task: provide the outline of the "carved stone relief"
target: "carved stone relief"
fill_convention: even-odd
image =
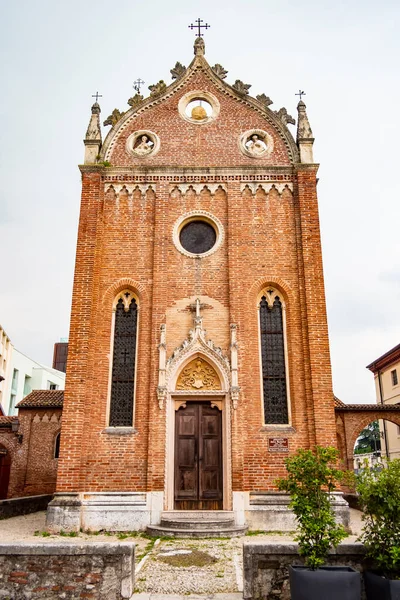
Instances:
[[[131,134],[128,138],[126,144],[126,150],[132,155],[136,157],[143,158],[150,156],[154,156],[158,151],[160,147],[160,141],[158,137],[154,132],[146,130],[140,130]]]
[[[182,371],[179,376],[177,381],[176,388],[178,390],[221,390],[221,384],[218,375],[213,367],[201,358],[199,357],[190,362]]]
[[[240,137],[239,146],[243,154],[252,158],[261,158],[269,155],[272,153],[274,145],[272,136],[264,130],[256,129],[245,131]]]

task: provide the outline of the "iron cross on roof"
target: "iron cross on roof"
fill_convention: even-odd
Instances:
[[[95,95],[92,95],[92,97],[96,99],[96,101],[95,99],[96,103],[98,102],[98,98],[100,98],[103,96],[101,95],[100,95],[97,91]]]
[[[141,87],[145,82],[139,78],[137,80],[133,82],[133,87],[140,95],[140,89]]]
[[[302,99],[302,96],[307,94],[303,91],[299,90],[299,92],[294,95],[298,95],[301,102]]]
[[[203,33],[202,35],[201,30],[202,28],[206,29],[210,28],[210,25],[206,23],[205,25],[200,24],[204,22],[204,21],[199,18],[195,21],[195,24],[192,24],[188,26],[191,30],[198,28],[197,37],[203,37]]]

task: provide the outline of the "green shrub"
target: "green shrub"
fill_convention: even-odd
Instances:
[[[295,455],[289,457],[284,461],[288,472],[288,477],[277,481],[279,489],[288,492],[291,498],[290,505],[297,519],[298,529],[295,538],[299,545],[299,554],[305,558],[305,564],[314,570],[325,563],[329,549],[338,545],[347,535],[343,526],[336,523],[334,511],[331,502],[331,493],[337,486],[338,481],[343,478],[343,473],[336,468],[338,457],[338,452],[335,448],[317,446],[314,452],[310,450],[298,450]]]
[[[367,556],[373,560],[382,574],[391,579],[400,579],[400,459],[396,459],[389,462],[387,467],[382,470],[376,469],[370,470],[366,468],[361,470],[357,476],[356,482],[356,488],[360,498],[360,504],[364,513],[362,518],[364,523],[360,540],[364,543]]]

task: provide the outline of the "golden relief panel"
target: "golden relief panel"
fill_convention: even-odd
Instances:
[[[201,358],[197,358],[193,360],[183,369],[178,378],[176,388],[178,390],[221,390],[221,383],[217,373],[214,368]]]

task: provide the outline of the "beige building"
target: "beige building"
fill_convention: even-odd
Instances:
[[[11,369],[11,365],[12,345],[10,339],[0,324],[0,414],[1,414],[2,406],[4,411],[5,402],[5,398],[7,383]]]
[[[378,358],[366,367],[374,374],[377,403],[388,405],[400,404],[400,344],[399,344]],[[391,458],[400,458],[400,426],[387,421],[379,421],[382,439],[382,456],[387,455]]]
[[[15,416],[17,413],[16,405],[33,390],[63,390],[65,385],[65,373],[50,367],[45,366],[26,356],[15,347],[2,327],[0,325],[0,415]]]

